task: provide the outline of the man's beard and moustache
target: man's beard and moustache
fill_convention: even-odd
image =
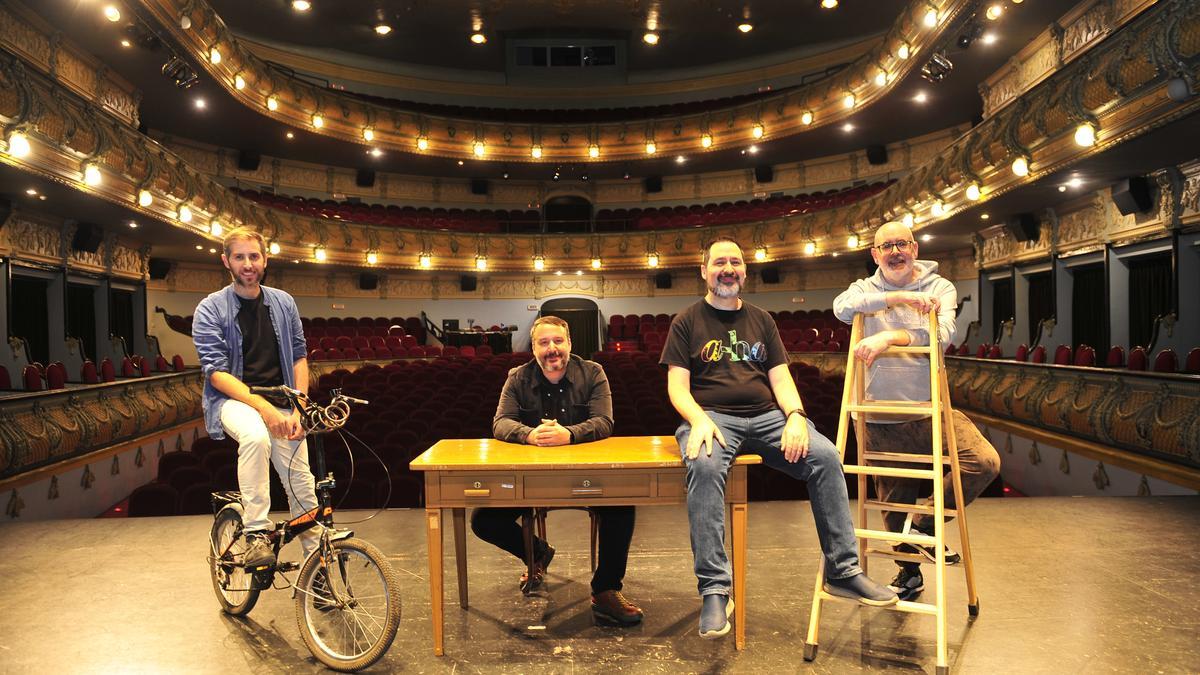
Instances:
[[[717,283],[711,289],[715,296],[727,299],[737,298],[740,294],[741,286],[741,281],[736,274],[731,274],[727,275],[722,275],[717,278]],[[727,285],[724,282],[732,280],[735,283]]]
[[[904,269],[908,260],[904,255],[896,254],[891,254],[885,261],[885,277],[892,277],[889,281],[893,279],[907,283],[908,279],[897,279],[898,276],[905,273]],[[904,285],[894,282],[892,282],[896,285]]]
[[[255,273],[253,279],[248,281],[242,273],[234,273],[231,271],[235,284],[242,287],[252,287],[261,283],[263,275],[262,273]]]
[[[555,371],[565,369],[566,365],[566,359],[561,351],[556,350],[544,355],[541,364],[544,370]],[[557,357],[560,360],[554,364],[550,364],[550,359]]]

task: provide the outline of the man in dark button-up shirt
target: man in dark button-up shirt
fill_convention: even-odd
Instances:
[[[534,361],[512,369],[504,386],[493,423],[493,434],[498,440],[541,446],[553,446],[596,441],[611,436],[613,428],[611,391],[603,368],[597,363],[572,355],[568,324],[558,317],[544,316],[535,321],[530,332]],[[620,625],[634,625],[642,620],[642,611],[623,597],[621,591],[635,519],[634,506],[592,507],[599,520],[598,562],[592,581],[592,609],[595,618]],[[531,511],[525,508],[476,508],[472,514],[472,530],[480,538],[501,548],[524,562],[525,556],[523,533],[515,521]],[[540,585],[556,550],[544,541],[534,537],[534,576],[522,575],[520,587],[527,591]]]

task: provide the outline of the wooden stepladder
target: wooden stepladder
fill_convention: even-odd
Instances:
[[[855,358],[854,352],[863,335],[863,314],[856,315],[852,327],[836,445],[846,473],[858,475],[856,532],[860,564],[866,573],[869,556],[883,557],[919,563],[929,563],[923,554],[896,552],[889,546],[869,548],[868,541],[899,542],[935,548],[935,602],[901,601],[887,609],[936,616],[937,672],[941,675],[948,672],[947,656],[945,574],[945,516],[955,516],[958,524],[962,561],[966,577],[969,615],[976,616],[979,608],[959,469],[959,461],[944,361],[936,337],[938,333],[937,311],[929,313],[930,345],[917,347],[891,347],[876,358],[883,359],[902,354],[922,355],[929,358],[931,400],[927,402],[865,400],[865,362]],[[864,413],[896,413],[931,416],[932,446],[930,455],[872,451],[866,447],[866,417]],[[868,499],[867,476],[882,476],[931,480],[933,505],[891,503]],[[890,511],[932,515],[935,535],[901,533],[868,528],[868,512]],[[823,591],[824,563],[823,558],[817,572],[808,632],[804,650],[805,661],[811,661],[816,658],[822,603],[828,600],[849,600]],[[958,509],[946,509],[944,502],[945,457],[942,444],[943,428],[945,428],[954,498]],[[844,464],[850,423],[855,424],[859,465]],[[919,465],[923,468],[904,468],[877,465],[881,463]]]

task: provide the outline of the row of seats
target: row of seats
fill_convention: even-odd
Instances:
[[[1073,350],[1069,345],[1061,344],[1056,347],[1051,363],[1055,365],[1071,365],[1085,367],[1125,368],[1129,370],[1174,373],[1200,374],[1200,347],[1193,348],[1187,355],[1181,372],[1177,353],[1171,348],[1165,348],[1159,351],[1151,363],[1146,348],[1137,346],[1130,350],[1127,361],[1124,347],[1117,345],[1111,347],[1102,363],[1098,362],[1095,348],[1081,343]],[[1024,344],[1020,344],[1012,358],[1017,361],[1041,364],[1047,362],[1047,349],[1040,344],[1031,350]],[[975,351],[975,358],[1006,359],[999,345],[980,344]],[[947,355],[969,356],[971,352],[965,343],[957,348],[951,346],[947,348]]]
[[[446,356],[448,357],[461,356],[468,358],[494,354],[491,345],[438,346],[434,345],[413,345],[409,347],[390,343],[381,348],[368,347],[364,348],[349,347],[345,348],[324,348],[320,347],[308,350],[309,361],[328,361],[337,360],[418,358]]]
[[[415,229],[494,233],[503,231],[518,232],[539,231],[542,215],[535,210],[437,208],[343,202],[327,199],[296,197],[235,188],[243,196],[266,206],[305,216]],[[878,193],[888,186],[890,182],[877,182],[867,185],[802,194],[744,201],[629,209],[601,209],[595,214],[596,231],[610,231],[671,229],[740,223],[801,214],[849,205]]]
[[[380,335],[384,337],[391,335],[410,335],[415,337],[418,344],[424,344],[426,340],[426,329],[421,317],[335,317],[302,317],[301,322],[307,336],[318,337],[346,335],[352,337],[360,335]],[[402,329],[402,334],[396,329]],[[382,328],[383,332],[378,331]]]
[[[817,191],[810,194],[698,205],[637,209],[601,209],[596,213],[597,231],[606,231],[675,229],[751,222],[802,214],[849,205],[878,193],[891,183],[877,182],[872,184],[837,190]]]
[[[65,365],[61,362],[53,362],[47,367],[38,362],[33,362],[23,367],[20,382],[22,391],[40,391],[64,389],[69,379]],[[156,357],[152,367],[150,359],[135,355],[121,359],[120,377],[141,377],[148,376],[154,372],[181,372],[186,368],[181,355],[175,355],[170,363],[161,355]],[[106,358],[101,361],[99,368],[92,360],[85,360],[82,365],[78,382],[89,384],[113,382],[117,377],[117,370],[110,358]],[[0,390],[14,390],[13,383],[6,367],[0,365]]]

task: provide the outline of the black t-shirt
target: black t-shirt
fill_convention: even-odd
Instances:
[[[242,381],[249,386],[275,386],[284,384],[284,380],[276,334],[271,319],[270,313],[263,303],[264,294],[260,291],[256,299],[248,299],[238,296],[239,304],[238,322],[242,335],[243,374]]]
[[[740,310],[719,310],[703,299],[678,314],[673,321],[660,361],[662,365],[689,368],[691,393],[698,404],[706,410],[742,417],[751,417],[765,413],[777,407],[767,374],[770,369],[787,362],[786,352],[774,321],[766,311],[744,302]]]

